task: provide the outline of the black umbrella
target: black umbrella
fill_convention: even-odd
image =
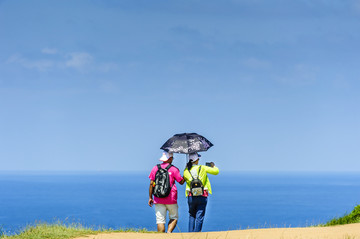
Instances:
[[[208,140],[204,137],[195,133],[184,133],[182,134],[176,134],[165,142],[163,146],[160,149],[164,150],[170,153],[176,153],[189,154],[197,152],[206,151],[211,147],[214,145]]]

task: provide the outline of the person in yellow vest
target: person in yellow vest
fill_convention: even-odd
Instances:
[[[209,166],[202,165],[198,165],[201,155],[197,153],[192,153],[194,154],[189,154],[189,161],[184,171],[183,177],[186,182],[186,190],[185,192],[188,199],[189,213],[189,232],[200,232],[202,229],[206,208],[208,197],[208,195],[212,193],[210,181],[207,174],[217,175],[219,172],[219,170],[212,161]]]

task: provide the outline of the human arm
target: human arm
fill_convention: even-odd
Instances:
[[[154,166],[150,173],[149,177],[150,181],[149,190],[149,198],[148,205],[151,207],[153,204],[154,203],[153,198],[153,192],[155,184],[155,176],[158,169],[158,167],[156,166]]]
[[[219,169],[215,166],[214,162],[211,162],[211,167],[205,166],[206,172],[207,173],[214,175],[217,175],[219,173]]]
[[[179,169],[176,168],[176,171],[174,175],[175,180],[181,185],[183,185],[185,181],[183,177],[181,175]]]
[[[149,191],[149,199],[148,204],[151,208],[153,204],[153,195],[152,197],[153,193],[153,189],[154,181],[151,180],[150,182]]]
[[[186,170],[188,169],[184,170],[183,177],[185,181],[185,187],[186,187],[185,192],[186,198],[188,195],[189,190],[190,192],[190,181],[192,181],[188,179],[191,177],[191,176],[188,170]]]

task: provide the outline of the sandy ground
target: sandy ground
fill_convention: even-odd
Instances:
[[[346,225],[327,227],[294,228],[280,228],[258,229],[240,230],[216,232],[188,233],[175,233],[171,234],[149,233],[107,233],[78,238],[76,239],[150,239],[360,239],[360,223]]]

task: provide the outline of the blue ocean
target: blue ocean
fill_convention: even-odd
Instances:
[[[154,210],[147,205],[149,180],[148,172],[130,173],[113,172],[101,173],[8,173],[1,172],[0,177],[0,229],[10,234],[19,231],[27,225],[37,222],[54,222],[58,220],[71,223],[76,222],[87,226],[111,228],[145,228],[149,230],[156,230]],[[210,175],[213,191],[209,198],[203,230],[210,231],[271,227],[291,227],[308,226],[323,223],[334,217],[339,217],[352,210],[360,201],[360,175],[353,173],[299,173],[221,172],[216,176]],[[179,192],[178,198],[180,216],[178,226],[174,232],[186,232],[188,223],[187,202],[184,196],[184,186],[178,186]]]

